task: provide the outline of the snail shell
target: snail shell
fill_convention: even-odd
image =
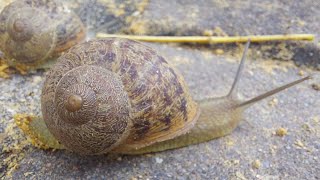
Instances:
[[[172,68],[165,59],[150,48],[136,41],[116,38],[109,38],[86,42],[75,46],[60,57],[55,65],[48,74],[42,91],[41,102],[42,111],[45,122],[51,133],[68,149],[81,154],[102,154],[118,148],[138,149],[157,142],[168,140],[185,133],[193,127],[199,115],[198,106],[192,99],[181,75]]]
[[[45,60],[51,57],[59,55],[63,51],[69,48],[85,38],[85,29],[80,19],[72,12],[60,4],[52,0],[19,0],[13,2],[4,8],[0,15],[0,48],[9,59],[23,64],[32,65],[40,64]]]

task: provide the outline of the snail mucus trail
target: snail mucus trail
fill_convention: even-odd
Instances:
[[[250,44],[249,41],[246,45],[241,62],[237,71],[236,77],[230,91],[226,96],[215,98],[210,98],[196,102],[200,109],[199,113],[200,113],[199,117],[193,127],[192,127],[186,132],[177,136],[173,136],[161,141],[156,141],[143,146],[132,146],[124,144],[112,148],[108,153],[135,154],[139,154],[162,151],[181,147],[193,144],[197,144],[230,134],[237,126],[243,117],[243,112],[249,107],[255,103],[263,99],[311,78],[312,77],[308,76],[290,83],[248,100],[243,101],[238,98],[238,94],[237,88],[241,73],[244,67],[246,53]],[[23,131],[33,139],[34,139],[44,147],[58,149],[66,149],[65,145],[58,143],[56,137],[48,130],[44,117],[32,117],[29,121],[29,129]],[[64,98],[66,102],[66,107],[67,111],[77,111],[83,104],[83,99],[76,94],[69,94],[68,98]],[[98,153],[82,153],[87,155],[94,154],[102,154],[100,150]],[[81,152],[76,152],[81,154]]]

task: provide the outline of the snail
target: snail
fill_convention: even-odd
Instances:
[[[242,118],[244,110],[256,102],[311,78],[309,76],[280,87],[246,101],[240,100],[237,95],[237,84],[240,77],[249,43],[247,43],[238,71],[230,92],[226,96],[217,98],[210,98],[198,101],[193,100],[182,76],[160,55],[156,51],[141,43],[132,40],[117,38],[108,38],[85,42],[72,47],[69,51],[61,56],[46,76],[41,96],[42,117],[34,117],[29,120],[31,134],[48,147],[59,149],[67,149],[83,155],[94,155],[108,153],[137,154],[153,152],[176,148],[203,142],[230,134],[235,129]]]
[[[58,57],[63,52],[84,39],[85,35],[85,29],[79,17],[61,4],[53,0],[18,0],[11,3],[4,8],[0,15],[0,50],[4,53],[10,65],[20,64],[32,66],[36,66],[43,63],[50,58]]]

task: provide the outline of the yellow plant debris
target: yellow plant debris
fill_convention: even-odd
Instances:
[[[257,160],[253,161],[252,166],[253,168],[258,169],[261,167],[261,163],[260,160],[256,159]]]
[[[0,60],[0,78],[4,78],[6,79],[10,77],[9,74],[9,65],[6,63],[4,62],[6,61]]]
[[[36,147],[40,148],[41,149],[49,149],[49,147],[43,142],[39,139],[40,135],[30,129],[30,124],[34,116],[25,114],[16,114],[14,117],[15,122],[18,126],[28,137],[29,142]]]
[[[276,135],[278,136],[282,136],[280,137],[287,135],[288,131],[287,133],[287,129],[283,128],[280,128],[276,130]]]
[[[0,169],[5,168],[6,169],[5,173],[5,177],[11,177],[12,173],[17,169],[19,168],[19,163],[25,156],[25,149],[28,144],[29,146],[29,143],[25,137],[21,132],[22,131],[18,131],[18,128],[15,123],[9,123],[5,129],[2,141],[3,148],[1,153],[5,154],[4,158],[2,162],[0,162]]]

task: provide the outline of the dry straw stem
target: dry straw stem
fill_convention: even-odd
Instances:
[[[228,36],[224,37],[210,36],[151,36],[129,35],[121,35],[111,34],[97,33],[96,37],[99,38],[114,37],[125,38],[135,40],[151,42],[168,43],[199,43],[203,44],[226,43],[236,43],[247,42],[249,38],[251,42],[259,42],[276,41],[280,41],[295,40],[299,41],[303,40],[308,41],[313,41],[316,35],[312,34],[296,34],[274,35],[261,35],[239,36]]]

